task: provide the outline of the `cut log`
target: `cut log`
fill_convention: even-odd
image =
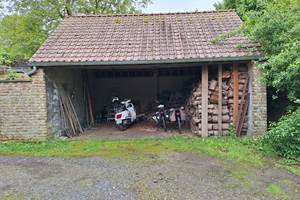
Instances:
[[[216,80],[211,80],[209,86],[209,90],[214,90],[212,91],[216,90],[217,82]]]

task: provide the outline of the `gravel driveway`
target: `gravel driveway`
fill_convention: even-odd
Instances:
[[[161,156],[151,155],[147,159],[134,161],[114,160],[99,158],[49,158],[27,157],[0,157],[0,199],[112,199],[116,200],[129,199],[207,199],[211,200],[216,199],[226,199],[230,200],[239,199],[273,199],[272,195],[266,191],[269,184],[276,184],[283,188],[285,194],[282,198],[296,199],[300,196],[299,192],[300,188],[300,177],[290,174],[285,171],[274,168],[257,169],[249,168],[245,174],[232,171],[236,164],[222,161],[204,156],[187,153],[173,153],[173,154]]]

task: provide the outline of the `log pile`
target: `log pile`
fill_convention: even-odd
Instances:
[[[226,135],[233,121],[233,76],[231,71],[225,70],[222,74],[222,135]],[[217,75],[211,75],[210,73],[208,88],[209,89],[208,94],[208,136],[216,135],[220,135],[218,128],[218,80]],[[202,126],[201,121],[201,113],[202,93],[201,80],[192,90],[192,94],[188,99],[186,105],[188,115],[190,122],[191,129],[194,134],[201,136],[201,130]],[[244,86],[247,78],[247,74],[246,70],[240,70],[239,75],[239,104],[243,93]],[[242,128],[242,132],[245,132],[247,129],[247,114],[244,121]]]

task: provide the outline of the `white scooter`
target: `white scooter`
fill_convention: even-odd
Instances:
[[[123,131],[127,129],[136,119],[136,112],[134,106],[131,102],[131,100],[125,100],[121,102],[120,110],[115,114],[115,121],[118,128]]]

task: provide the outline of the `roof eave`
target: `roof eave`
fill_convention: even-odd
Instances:
[[[238,61],[246,61],[257,60],[261,58],[261,56],[257,55],[256,56],[252,56],[232,57],[208,58],[185,59],[176,59],[154,60],[144,60],[116,61],[82,61],[78,62],[68,61],[69,62],[63,61],[39,62],[33,62],[35,61],[29,62],[29,66],[46,67],[69,66],[91,66],[118,65],[141,65],[146,64],[144,65],[151,64],[165,64],[186,63],[198,63],[196,62],[203,63],[223,62]]]

